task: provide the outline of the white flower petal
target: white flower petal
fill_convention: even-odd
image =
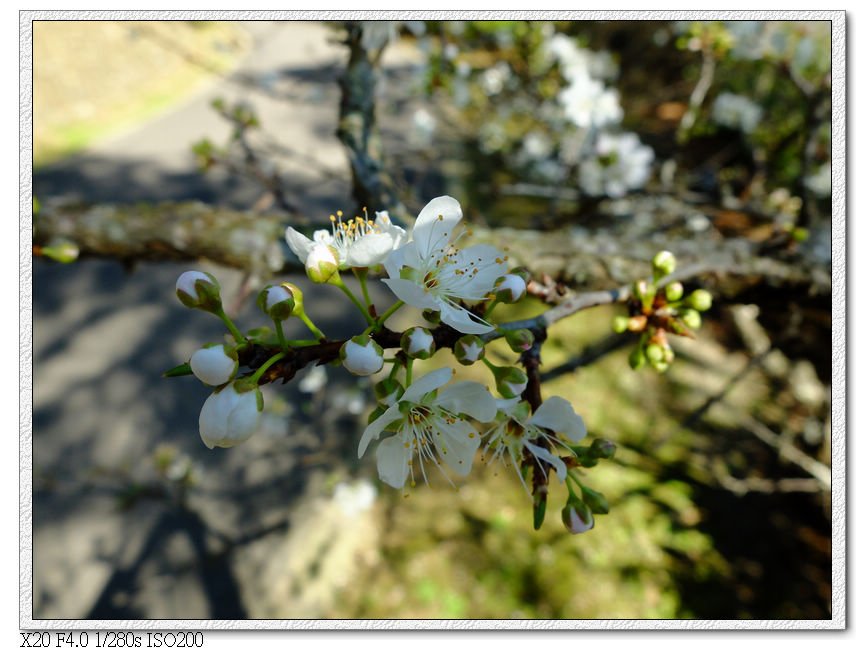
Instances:
[[[226,383],[233,377],[238,367],[238,362],[226,355],[222,344],[200,349],[193,354],[189,362],[193,374],[204,383],[213,386],[218,386]]]
[[[442,196],[432,200],[422,209],[415,223],[413,231],[413,239],[422,258],[427,259],[433,256],[436,250],[446,248],[449,243],[453,229],[462,218],[462,210],[457,200],[449,196]]]
[[[563,461],[556,455],[545,449],[527,441],[524,444],[527,449],[536,457],[547,462],[554,467],[561,483],[563,482],[567,474],[567,470]]]
[[[396,404],[388,409],[375,420],[369,424],[362,435],[359,445],[358,452],[358,459],[363,456],[370,442],[377,439],[385,428],[392,423],[403,418]]]
[[[441,306],[438,300],[433,296],[427,292],[418,284],[409,280],[395,278],[383,280],[398,298],[408,304],[419,309],[433,309],[438,310]]]
[[[504,260],[504,254],[495,247],[481,244],[458,251],[454,259],[453,269],[470,270],[471,274],[462,277],[466,278],[463,282],[469,290],[457,296],[469,300],[479,300],[484,298],[493,288],[497,279],[507,274],[507,265]],[[443,276],[443,283],[447,281]]]
[[[437,389],[447,383],[452,378],[454,371],[450,368],[440,368],[429,373],[415,380],[406,388],[405,392],[399,402],[419,403],[425,395]]]
[[[258,428],[260,416],[258,409],[257,399],[255,390],[241,394],[237,403],[229,415],[228,420],[228,432],[231,437],[232,446],[248,439]]]
[[[549,429],[567,438],[569,442],[576,443],[586,436],[587,432],[581,417],[576,414],[570,402],[558,396],[553,396],[545,400],[529,420],[531,424]]]
[[[389,485],[398,489],[404,486],[409,473],[412,450],[410,441],[404,435],[396,435],[383,440],[378,446],[376,451],[377,465],[380,479]]]
[[[289,226],[286,231],[286,240],[293,253],[297,256],[301,263],[305,264],[310,250],[314,244],[314,242],[293,228]]]
[[[347,249],[345,264],[350,267],[365,267],[374,266],[383,262],[385,258],[394,248],[394,239],[390,234],[382,233],[371,233],[360,238]]]
[[[457,307],[441,302],[439,305],[441,316],[441,320],[458,331],[468,334],[483,334],[493,330],[495,328],[484,322],[478,317],[469,313],[465,308]]]
[[[451,425],[439,417],[437,424],[437,430],[433,433],[432,437],[439,456],[454,472],[461,476],[465,476],[470,472],[474,457],[480,443],[480,436],[471,424],[463,420],[458,420]]]
[[[481,422],[489,422],[494,419],[497,411],[496,401],[485,386],[477,382],[469,381],[462,381],[447,387],[439,394],[436,404],[454,413],[465,414]]]

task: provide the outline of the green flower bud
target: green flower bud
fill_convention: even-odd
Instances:
[[[616,450],[616,446],[613,442],[606,439],[597,438],[593,441],[589,448],[588,453],[596,458],[609,459],[615,455]]]
[[[292,295],[294,302],[294,307],[291,315],[294,316],[304,313],[304,302],[302,290],[295,284],[287,282],[283,282],[278,286],[280,286],[288,290]]]
[[[374,385],[374,393],[378,402],[387,407],[392,406],[401,398],[405,391],[401,383],[395,379],[388,378]]]
[[[493,370],[497,390],[504,398],[509,399],[520,396],[525,389],[528,383],[528,378],[525,372],[515,366],[497,368]]]
[[[515,330],[509,330],[505,332],[505,338],[512,351],[519,353],[524,352],[530,349],[534,342],[534,336],[530,330],[526,329],[519,329]]]
[[[295,309],[295,301],[292,292],[284,286],[280,285],[269,285],[262,290],[259,294],[256,302],[260,309],[267,315],[274,320],[283,321],[292,316]]]
[[[463,365],[470,365],[484,358],[485,352],[484,343],[481,338],[472,334],[461,336],[455,343],[453,349],[453,353],[458,362]]]
[[[684,288],[681,282],[674,282],[665,286],[665,293],[666,297],[669,302],[675,302],[681,299],[684,294]]]
[[[429,359],[434,353],[436,348],[434,339],[431,333],[428,329],[421,327],[411,327],[405,331],[401,337],[400,344],[402,349],[409,358],[424,359]]]
[[[212,313],[218,313],[222,307],[219,284],[211,274],[199,271],[187,271],[180,275],[176,283],[176,293],[180,301],[187,307],[199,309]]]
[[[673,273],[676,267],[676,259],[672,252],[668,251],[661,251],[655,255],[652,261],[653,268],[656,273],[662,276],[665,276]]]
[[[664,351],[661,345],[653,343],[645,347],[645,358],[652,364],[664,361]]]
[[[623,333],[629,329],[629,325],[630,319],[626,316],[619,315],[614,317],[612,323],[612,328],[614,332],[619,334]]]
[[[337,253],[330,247],[324,244],[317,244],[312,246],[307,257],[305,264],[307,275],[313,282],[321,284],[326,283],[338,272],[338,268],[339,262]]]
[[[668,362],[662,360],[655,362],[649,362],[653,369],[660,373],[665,373],[669,369],[670,365]]]
[[[697,289],[689,296],[688,301],[693,308],[699,311],[706,311],[710,309],[712,305],[712,297],[710,293],[703,289]]]
[[[581,486],[582,499],[592,512],[594,514],[609,514],[609,505],[605,496],[601,493],[591,489],[585,486]]]
[[[588,505],[579,499],[575,498],[570,498],[562,511],[562,520],[565,527],[571,534],[580,534],[591,530],[594,526],[594,518],[591,510]]]
[[[680,318],[685,325],[691,329],[695,330],[700,328],[702,320],[700,314],[696,311],[692,309],[686,309],[681,312]]]
[[[430,309],[426,309],[422,311],[422,316],[425,320],[433,325],[438,325],[441,320],[441,316],[439,311]]]

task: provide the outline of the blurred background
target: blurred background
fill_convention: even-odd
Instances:
[[[831,617],[830,425],[830,23],[792,22],[408,22],[404,23],[33,22],[34,261],[33,266],[33,617],[37,619],[384,618],[587,618],[818,619]],[[716,298],[695,338],[673,341],[677,359],[665,375],[627,365],[635,342],[610,330],[621,306],[589,309],[553,325],[543,351],[543,393],[569,398],[593,435],[615,441],[618,455],[590,472],[590,484],[606,494],[612,508],[589,533],[573,537],[559,523],[557,482],[544,528],[532,529],[531,501],[513,475],[481,464],[456,489],[440,479],[401,493],[379,482],[372,458],[356,458],[357,442],[375,403],[368,384],[336,367],[307,368],[291,383],[266,387],[263,429],[239,448],[207,450],[197,434],[198,411],[210,391],[192,378],[163,379],[161,374],[225,333],[215,318],[183,308],[173,294],[178,273],[197,267],[215,274],[242,330],[261,325],[253,297],[270,278],[291,279],[316,296],[308,310],[331,338],[354,334],[363,324],[338,296],[310,289],[281,239],[285,225],[324,226],[335,210],[384,209],[407,222],[431,198],[447,193],[459,198],[468,221],[511,249],[542,283],[581,291],[616,287],[646,276],[653,253],[670,248],[684,264],[704,265],[685,286],[708,288]],[[502,315],[521,319],[545,310],[538,300]],[[376,305],[389,305],[388,293],[374,282]],[[513,357],[503,345],[490,350],[495,360]],[[359,123],[368,138],[352,139]]]

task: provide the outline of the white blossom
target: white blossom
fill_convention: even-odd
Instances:
[[[405,230],[393,224],[387,211],[376,212],[375,221],[360,216],[344,222],[340,211],[337,216],[331,215],[332,231],[322,230],[315,231],[311,240],[290,226],[286,231],[286,239],[289,246],[302,263],[306,264],[310,252],[316,243],[332,247],[336,252],[340,269],[355,267],[361,268],[378,265],[383,262],[390,252],[404,243],[407,237]]]
[[[737,129],[747,134],[752,133],[757,127],[762,116],[762,108],[746,96],[725,92],[718,95],[713,105],[712,112],[712,119],[719,124],[733,129]]]
[[[831,167],[829,163],[824,163],[814,175],[806,177],[805,182],[806,187],[817,196],[826,197],[831,194]]]
[[[629,190],[641,188],[648,180],[654,155],[652,149],[642,144],[634,133],[616,135],[603,132],[597,139],[594,151],[594,156],[580,164],[579,173],[580,187],[588,194],[595,196],[607,196],[619,198],[625,195]]]
[[[410,474],[414,485],[414,456],[417,455],[421,475],[427,480],[425,463],[429,462],[442,470],[442,462],[459,476],[466,476],[470,471],[475,453],[480,443],[480,436],[473,425],[462,417],[467,416],[483,422],[491,421],[496,415],[496,402],[487,388],[480,383],[467,381],[455,383],[439,391],[453,376],[453,369],[441,368],[421,377],[408,386],[400,399],[383,413],[366,428],[359,443],[358,457],[362,457],[371,441],[378,439],[382,432],[388,431],[394,434],[381,441],[376,450],[377,465],[380,479],[395,488],[403,488]]]
[[[574,77],[569,85],[559,94],[559,101],[563,107],[565,117],[576,126],[582,128],[601,128],[608,125],[619,123],[623,116],[623,111],[619,103],[618,92],[613,89],[605,88],[603,83],[592,78],[586,73]]]
[[[500,460],[513,466],[528,492],[521,470],[522,460],[526,452],[555,469],[560,481],[564,481],[567,471],[565,464],[555,452],[559,449],[574,454],[566,445],[575,444],[585,437],[586,429],[581,417],[575,413],[570,403],[561,397],[553,396],[544,401],[535,413],[531,413],[528,403],[516,398],[508,400],[498,400],[499,412],[494,425],[486,433],[485,456],[489,455],[491,460]],[[539,463],[538,467],[543,470],[544,465]]]
[[[460,305],[460,301],[474,302],[486,299],[496,280],[506,273],[505,256],[493,246],[478,245],[463,249],[454,248],[454,228],[462,218],[462,212],[458,202],[453,197],[443,196],[432,200],[422,210],[415,223],[412,241],[393,252],[384,263],[389,278],[383,280],[400,300],[419,309],[429,309],[440,312],[442,321],[460,332],[479,334],[491,331],[493,327]]]

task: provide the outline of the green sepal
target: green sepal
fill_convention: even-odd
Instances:
[[[185,376],[193,374],[190,364],[187,362],[163,372],[162,376],[167,378]]]

